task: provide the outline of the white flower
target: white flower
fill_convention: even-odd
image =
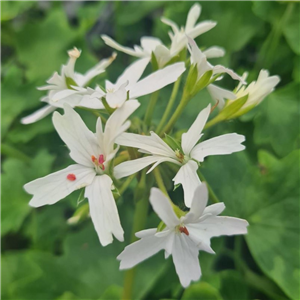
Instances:
[[[174,56],[187,46],[187,36],[193,39],[215,27],[217,23],[212,21],[206,21],[196,24],[196,22],[199,17],[201,13],[201,6],[196,2],[191,8],[188,14],[185,27],[181,27],[180,30],[176,23],[164,17],[160,20],[172,28],[173,32],[168,32],[172,42],[170,49],[171,56]],[[209,49],[207,53],[210,57],[216,57],[221,56],[224,54],[221,48],[214,47],[213,49]]]
[[[112,192],[112,180],[109,175],[109,163],[114,157],[119,147],[114,150],[114,144],[116,137],[127,129],[130,125],[130,121],[126,121],[129,116],[140,106],[137,100],[130,100],[112,114],[106,122],[105,130],[103,131],[100,118],[98,118],[95,135],[86,126],[79,115],[67,104],[64,105],[65,115],[60,115],[57,111],[53,115],[53,123],[58,133],[70,150],[70,156],[76,163],[62,170],[38,179],[26,184],[24,187],[27,192],[33,196],[29,204],[34,207],[38,207],[49,204],[53,204],[67,196],[75,190],[86,187],[84,196],[88,198],[90,209],[90,214],[101,243],[104,246],[112,242],[114,235],[118,240],[123,241],[123,230],[121,226],[115,201]]]
[[[108,46],[132,56],[143,58],[147,59],[149,63],[153,52],[158,63],[159,68],[161,68],[167,64],[173,57],[179,54],[179,52],[187,46],[187,40],[186,35],[195,38],[213,28],[217,22],[207,21],[196,24],[196,22],[200,15],[201,11],[201,6],[195,3],[189,11],[185,27],[180,29],[178,27],[174,22],[165,18],[161,19],[164,23],[172,27],[173,31],[169,33],[171,40],[171,46],[169,50],[158,38],[150,37],[141,37],[141,46],[134,45],[134,49],[122,46],[106,35],[101,36],[104,41]],[[217,47],[213,47],[207,50],[206,55],[209,57],[218,57],[224,55],[223,49]]]
[[[203,161],[205,157],[212,155],[220,155],[229,154],[243,150],[245,146],[241,144],[245,139],[244,135],[239,135],[235,133],[225,134],[196,144],[202,136],[202,131],[209,116],[211,108],[210,103],[206,108],[201,111],[194,122],[186,133],[182,134],[181,141],[181,145],[172,148],[153,132],[151,132],[151,136],[147,136],[129,133],[124,133],[116,139],[116,143],[125,146],[139,148],[139,151],[150,155],[130,161],[127,161],[116,166],[114,170],[116,178],[121,178],[132,174],[154,163],[155,163],[147,173],[151,172],[158,164],[166,161],[171,162],[180,166],[179,171],[173,179],[175,185],[182,184],[184,192],[185,206],[190,207],[192,197],[196,188],[201,183],[197,174],[198,163]]]
[[[165,249],[165,258],[172,254],[173,260],[177,274],[183,287],[187,287],[193,281],[199,280],[201,276],[201,271],[198,258],[198,252],[201,250],[211,253],[215,253],[210,246],[210,238],[225,235],[231,235],[246,234],[248,223],[246,220],[230,217],[217,216],[223,211],[225,207],[224,203],[218,203],[206,207],[208,198],[207,186],[204,183],[197,187],[191,202],[191,209],[186,215],[179,217],[175,214],[171,204],[168,199],[159,189],[155,188],[151,189],[150,201],[153,208],[166,226],[161,232],[155,228],[141,231],[135,234],[140,240],[126,247],[122,253],[116,258],[120,261],[120,269],[129,269],[160,251]]]
[[[69,59],[68,63],[61,68],[61,75],[55,72],[51,78],[47,81],[48,85],[38,88],[40,90],[48,90],[48,95],[42,98],[41,101],[47,103],[47,105],[30,115],[20,120],[24,124],[29,124],[37,121],[43,118],[52,112],[58,107],[63,108],[65,102],[67,103],[72,107],[78,106],[84,95],[92,92],[84,87],[89,83],[89,81],[96,76],[104,72],[106,68],[110,65],[116,56],[115,52],[110,58],[101,60],[96,66],[92,68],[84,74],[81,74],[74,71],[75,63],[81,52],[76,48],[68,51]]]
[[[84,97],[79,105],[91,107],[92,106],[100,109],[105,107],[103,105],[100,98],[105,97],[108,104],[111,108],[116,108],[121,107],[127,98],[127,94],[129,91],[129,99],[137,98],[154,92],[176,81],[181,74],[186,70],[183,62],[175,63],[153,73],[139,81],[148,63],[147,58],[143,58],[136,61],[124,70],[124,72],[120,75],[115,84],[112,83],[106,79],[106,90],[105,92],[98,88],[93,92],[89,91],[89,95]]]
[[[275,86],[279,83],[281,77],[277,76],[269,76],[269,72],[266,70],[261,70],[258,77],[257,81],[254,81],[250,83],[247,87],[240,84],[238,86],[235,93],[237,99],[242,97],[248,94],[248,98],[246,103],[245,103],[241,109],[247,108],[247,107],[251,106],[255,106],[259,104],[263,99],[273,91],[274,91]],[[247,73],[246,73],[242,76],[247,77]],[[230,104],[233,101],[229,101]]]

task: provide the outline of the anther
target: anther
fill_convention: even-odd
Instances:
[[[189,233],[189,232],[187,228],[183,226],[181,226],[180,228],[179,226],[179,231],[182,233],[186,234],[188,237]]]
[[[75,174],[70,173],[70,174],[67,175],[67,179],[70,181],[75,181],[76,179],[76,178]]]
[[[92,162],[95,162],[96,160],[96,158],[93,154],[91,157]]]

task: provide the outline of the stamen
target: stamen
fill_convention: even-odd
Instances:
[[[93,154],[91,157],[92,162],[95,162],[96,160],[96,158]]]
[[[181,226],[180,228],[179,226],[179,231],[182,233],[186,234],[188,237],[189,233],[189,232],[187,228],[183,226]]]
[[[102,170],[105,170],[104,162],[105,160],[104,159],[104,155],[100,154],[102,155],[99,155],[99,157],[98,161],[100,166]]]
[[[70,174],[67,175],[67,179],[70,181],[75,181],[76,179],[76,178],[75,174],[70,173]]]
[[[179,161],[182,163],[184,159],[184,154],[182,153],[181,152],[178,148],[176,151],[175,149],[175,154]]]

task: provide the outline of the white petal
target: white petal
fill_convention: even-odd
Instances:
[[[218,103],[218,108],[221,109],[225,106],[225,99],[229,99],[232,100],[236,99],[236,95],[231,91],[224,89],[212,84],[211,84],[207,86],[207,89],[210,95],[216,103],[217,101]]]
[[[125,47],[119,44],[113,40],[109,37],[105,35],[101,35],[101,37],[107,45],[115,49],[125,53],[129,55],[138,57],[142,57],[147,56],[143,53],[138,53],[134,50],[128,47]]]
[[[31,114],[31,115],[25,117],[21,119],[21,123],[24,124],[30,124],[40,120],[51,113],[57,108],[54,106],[47,105]]]
[[[94,226],[99,238],[101,244],[105,246],[113,241],[113,235],[120,241],[124,241],[124,233],[120,221],[116,204],[111,190],[112,182],[111,178],[106,175],[101,175],[95,177],[91,185],[88,186],[85,191],[85,197],[89,199],[90,213]]]
[[[197,221],[202,215],[207,204],[208,198],[208,190],[206,184],[207,183],[201,183],[196,189],[193,197],[190,210],[182,219],[183,223],[187,224],[188,223],[192,223],[197,222]]]
[[[116,258],[121,261],[120,264],[120,270],[131,268],[141,262],[152,256],[164,248],[167,241],[167,239],[157,237],[153,235],[148,235],[150,236],[144,237],[140,240],[131,244],[125,248],[123,252]]]
[[[139,238],[143,238],[148,236],[155,235],[157,231],[157,228],[150,228],[152,229],[147,229],[140,231],[136,233],[135,232],[135,236]]]
[[[243,135],[239,135],[235,133],[230,134],[225,134],[202,142],[195,146],[191,152],[191,157],[201,162],[203,161],[206,156],[215,155],[223,155],[241,151],[245,149],[245,145],[240,144],[245,141],[245,137]]]
[[[238,80],[244,84],[246,83],[243,78],[244,77],[240,76],[232,70],[221,65],[217,65],[213,67],[213,74],[215,74],[226,73],[232,77],[232,79]]]
[[[184,201],[186,206],[190,208],[192,201],[196,188],[200,185],[200,180],[197,174],[198,165],[195,161],[189,160],[188,162],[181,167],[176,175],[173,179],[174,183],[174,185],[181,184],[182,184],[183,189],[184,193]]]
[[[113,113],[109,118],[106,123],[104,134],[104,138],[103,142],[105,147],[105,153],[108,154],[113,148],[113,144],[115,143],[115,139],[121,134],[120,128],[122,127],[125,130],[128,128],[121,126],[123,126],[124,123],[128,118],[140,105],[140,103],[136,100],[130,100],[125,102],[122,106],[113,112]]]
[[[51,101],[56,102],[63,99],[74,95],[75,94],[79,93],[78,92],[77,90],[65,89],[66,90],[62,90],[56,93],[55,94],[54,96],[50,98]]]
[[[130,98],[135,98],[152,93],[176,81],[181,74],[185,71],[185,67],[183,62],[180,62],[166,67],[153,73],[135,84],[131,87],[130,94]]]
[[[125,88],[123,87],[121,87],[121,88],[117,90],[112,92],[108,92],[106,95],[106,100],[108,104],[111,108],[118,108],[122,106],[126,100],[127,98],[127,92]]]
[[[158,45],[162,45],[162,43],[160,39],[153,37],[148,37],[146,36],[141,38],[141,44],[142,48],[148,52],[150,54],[155,50]]]
[[[82,98],[82,99],[78,105],[79,106],[94,109],[104,109],[104,106],[101,101],[100,98],[94,97],[91,95],[84,95]]]
[[[54,126],[61,138],[66,144],[70,150],[70,155],[73,160],[80,164],[87,166],[94,167],[91,157],[93,155],[95,156],[99,154],[100,148],[94,135],[86,126],[79,115],[70,107],[71,106],[66,105],[64,107],[65,111],[65,115],[60,115],[57,111],[53,115],[53,122]]]
[[[137,134],[129,133],[124,133],[121,135],[116,139],[116,143],[124,146],[138,148],[147,151],[147,153],[169,157],[176,159],[176,156],[174,152],[158,135],[153,132],[150,132],[151,136],[146,136]]]
[[[96,174],[94,170],[91,168],[75,164],[77,165],[72,165],[60,171],[53,173],[49,175],[35,180],[28,183],[24,185],[24,188],[28,193],[34,195],[29,204],[34,207],[39,207],[48,204],[53,204],[60,200],[64,198],[75,190],[82,188],[90,184],[93,180]],[[75,175],[76,179],[72,181],[66,178],[70,174]]]
[[[217,23],[212,21],[205,21],[200,23],[199,23],[194,27],[190,30],[187,30],[186,33],[187,35],[193,39],[194,39],[200,35],[208,31],[214,27],[215,27]]]
[[[128,85],[127,88],[128,89],[139,80],[143,73],[151,58],[147,57],[138,60],[133,63],[128,67],[125,70],[117,80],[115,84],[115,86],[119,87],[119,86],[127,81],[128,81]]]
[[[199,262],[198,257],[198,249],[191,239],[184,234],[176,234],[175,237],[174,245],[172,250],[172,254],[173,260],[175,266],[176,272],[179,277],[181,285],[185,288],[188,287],[192,280],[195,281],[199,280],[201,276],[201,271]]]
[[[191,151],[200,138],[203,129],[209,116],[211,108],[210,103],[208,106],[199,113],[196,119],[189,129],[186,133],[182,134],[182,140],[181,145],[183,150],[186,155],[189,155]]]
[[[208,58],[214,58],[223,57],[225,54],[225,50],[223,48],[215,46],[209,48],[204,51],[203,52],[204,55]]]
[[[205,214],[211,214],[216,216],[220,214],[225,208],[225,206],[223,202],[219,203],[216,203],[209,206],[205,208],[204,212],[202,213]]]
[[[195,3],[191,8],[189,11],[187,18],[185,29],[187,31],[191,30],[195,25],[201,13],[201,6],[197,3]]]
[[[174,211],[171,205],[170,201],[162,192],[162,191],[157,188],[151,188],[150,195],[150,202],[154,210],[160,218],[169,228],[173,228],[179,225],[179,220]]]
[[[137,172],[143,169],[153,163],[157,161],[162,158],[159,156],[146,156],[148,157],[144,157],[133,160],[127,161],[120,164],[115,167],[114,168],[114,176],[118,179],[128,176]]]
[[[168,19],[164,17],[162,17],[161,20],[162,22],[171,27],[174,33],[175,34],[179,32],[179,29],[176,23],[171,20]]]
[[[223,235],[230,235],[247,234],[247,226],[249,225],[247,221],[242,219],[230,217],[216,216],[211,216],[202,222],[188,225],[197,228],[199,236],[215,237]]]

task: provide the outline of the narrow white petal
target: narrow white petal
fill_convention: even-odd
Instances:
[[[226,73],[232,77],[232,79],[237,80],[243,83],[244,84],[246,83],[243,78],[244,77],[240,76],[232,70],[221,65],[217,65],[213,67],[213,74],[215,74]]]
[[[53,115],[53,122],[54,126],[61,138],[66,144],[70,150],[70,155],[72,159],[78,163],[83,165],[92,167],[94,166],[90,156],[94,155],[95,156],[99,154],[99,146],[96,139],[95,135],[88,129],[83,121],[79,115],[70,107],[70,106],[66,105],[64,107],[65,111],[65,115],[60,115],[57,111]]]
[[[199,262],[198,257],[198,249],[191,239],[184,234],[176,234],[175,237],[174,245],[172,250],[172,254],[173,260],[175,266],[176,272],[179,277],[181,285],[185,288],[190,285],[191,281],[196,281],[200,279],[201,275],[201,271]]]
[[[219,203],[216,203],[209,206],[205,208],[204,212],[202,213],[205,214],[211,214],[216,216],[220,214],[225,208],[225,206],[223,202]]]
[[[24,124],[30,124],[40,120],[51,113],[57,108],[54,106],[47,105],[31,114],[31,115],[25,117],[21,119],[21,123]]]
[[[124,241],[124,233],[121,225],[117,208],[111,189],[112,181],[110,177],[106,175],[101,175],[95,177],[91,185],[87,186],[85,192],[85,197],[87,197],[89,201],[90,210],[90,214],[96,231],[98,235],[100,242],[103,246],[110,244],[113,240],[113,235],[120,241]]]
[[[167,239],[157,237],[154,235],[151,235],[144,237],[140,240],[129,245],[124,250],[117,258],[120,262],[120,270],[131,268],[141,262],[154,255],[161,250],[164,249]]]
[[[245,149],[245,145],[240,144],[245,141],[245,137],[243,135],[239,135],[235,133],[230,133],[232,134],[227,134],[223,135],[204,141],[195,146],[191,152],[191,157],[201,162],[203,161],[206,156],[215,155],[223,155],[241,151]]]
[[[158,136],[155,133],[151,132],[151,136],[146,136],[137,134],[129,133],[124,133],[119,136],[116,140],[117,144],[129,147],[138,148],[144,150],[148,153],[154,154],[155,155],[159,155],[168,157],[172,157],[176,160],[176,156],[173,150]]]
[[[176,23],[171,20],[168,19],[164,17],[162,17],[161,20],[163,23],[171,27],[174,33],[175,34],[179,32],[179,29]]]
[[[247,221],[242,219],[230,217],[220,216],[212,216],[199,223],[189,224],[188,225],[193,227],[198,230],[198,235],[203,237],[206,236],[209,238],[225,235],[232,235],[247,234],[247,226],[249,225]]]
[[[114,111],[114,112],[109,118],[106,123],[104,134],[104,144],[107,150],[105,151],[111,151],[112,147],[115,142],[115,139],[121,134],[120,129],[128,118],[140,105],[140,103],[136,100],[129,100],[124,103],[121,107]],[[126,130],[124,127],[122,129]]]
[[[200,138],[203,129],[209,116],[211,108],[210,103],[208,106],[199,113],[196,119],[189,129],[186,133],[182,134],[182,140],[181,145],[183,150],[186,155],[189,155],[191,151]]]
[[[53,204],[60,200],[64,198],[75,190],[82,188],[90,184],[93,180],[96,174],[94,170],[91,168],[75,164],[77,165],[72,165],[60,171],[53,173],[49,175],[35,180],[28,183],[23,186],[27,193],[34,195],[29,204],[34,207],[38,207],[49,204]],[[74,175],[75,180],[70,180],[66,177],[71,174],[72,177]]]
[[[56,93],[55,94],[54,96],[50,98],[51,101],[56,102],[63,99],[74,95],[75,94],[79,93],[78,92],[77,90],[65,89],[66,90],[62,90]]]
[[[127,98],[127,92],[125,88],[123,87],[113,92],[108,92],[106,95],[106,100],[108,104],[111,108],[119,108],[123,105]]]
[[[104,106],[101,101],[100,98],[94,97],[91,95],[84,95],[82,98],[82,100],[80,102],[77,106],[79,106],[94,109],[104,109]]]
[[[215,46],[209,48],[204,51],[203,52],[204,55],[208,58],[214,58],[223,57],[225,54],[225,50],[223,48]]]
[[[174,185],[181,184],[184,192],[184,201],[186,206],[189,207],[191,206],[192,200],[196,189],[200,184],[201,183],[199,178],[197,174],[198,164],[194,161],[191,160],[181,167],[176,175],[173,179],[174,183]]]
[[[189,11],[187,18],[185,29],[187,31],[191,30],[195,25],[201,13],[201,6],[197,3],[195,3],[191,8]]]
[[[207,204],[208,200],[208,190],[206,184],[207,183],[201,183],[196,189],[193,197],[190,210],[182,219],[183,223],[187,224],[188,223],[192,223],[197,222],[197,221],[202,215]]]
[[[125,47],[119,44],[109,37],[105,35],[101,35],[101,37],[107,45],[115,49],[125,53],[132,56],[140,57],[144,57],[146,55],[143,53],[138,53],[134,50],[128,47]]]
[[[136,237],[141,238],[142,238],[152,235],[152,236],[156,234],[157,230],[157,228],[150,228],[152,229],[147,229],[140,231],[136,233],[135,234]]]
[[[153,73],[135,84],[131,87],[130,94],[130,98],[135,98],[152,93],[176,81],[181,74],[185,71],[185,67],[183,62],[180,62],[166,67]]]
[[[133,160],[127,161],[120,164],[115,167],[114,168],[114,176],[118,179],[128,176],[137,172],[143,169],[151,164],[156,162],[157,161],[162,158],[159,156],[146,156],[148,157],[144,157]]]
[[[225,100],[228,99],[232,100],[236,99],[236,95],[231,91],[224,89],[212,84],[211,84],[207,86],[207,89],[210,95],[215,102],[218,102],[218,108],[221,109],[225,106]]]
[[[157,46],[162,45],[162,43],[160,39],[154,37],[150,37],[146,36],[141,38],[141,44],[142,48],[150,54],[155,50]]]
[[[205,21],[200,23],[199,23],[194,27],[190,30],[188,30],[187,29],[186,34],[193,39],[215,27],[217,23],[213,21]]]
[[[179,220],[174,211],[171,205],[170,201],[162,192],[162,191],[157,188],[151,188],[150,195],[150,202],[154,210],[160,218],[169,228],[173,228],[179,225]]]
[[[150,57],[146,57],[138,60],[129,65],[116,81],[115,86],[119,87],[121,85],[128,81],[128,84],[127,89],[128,89],[139,80],[143,73],[150,60]]]

